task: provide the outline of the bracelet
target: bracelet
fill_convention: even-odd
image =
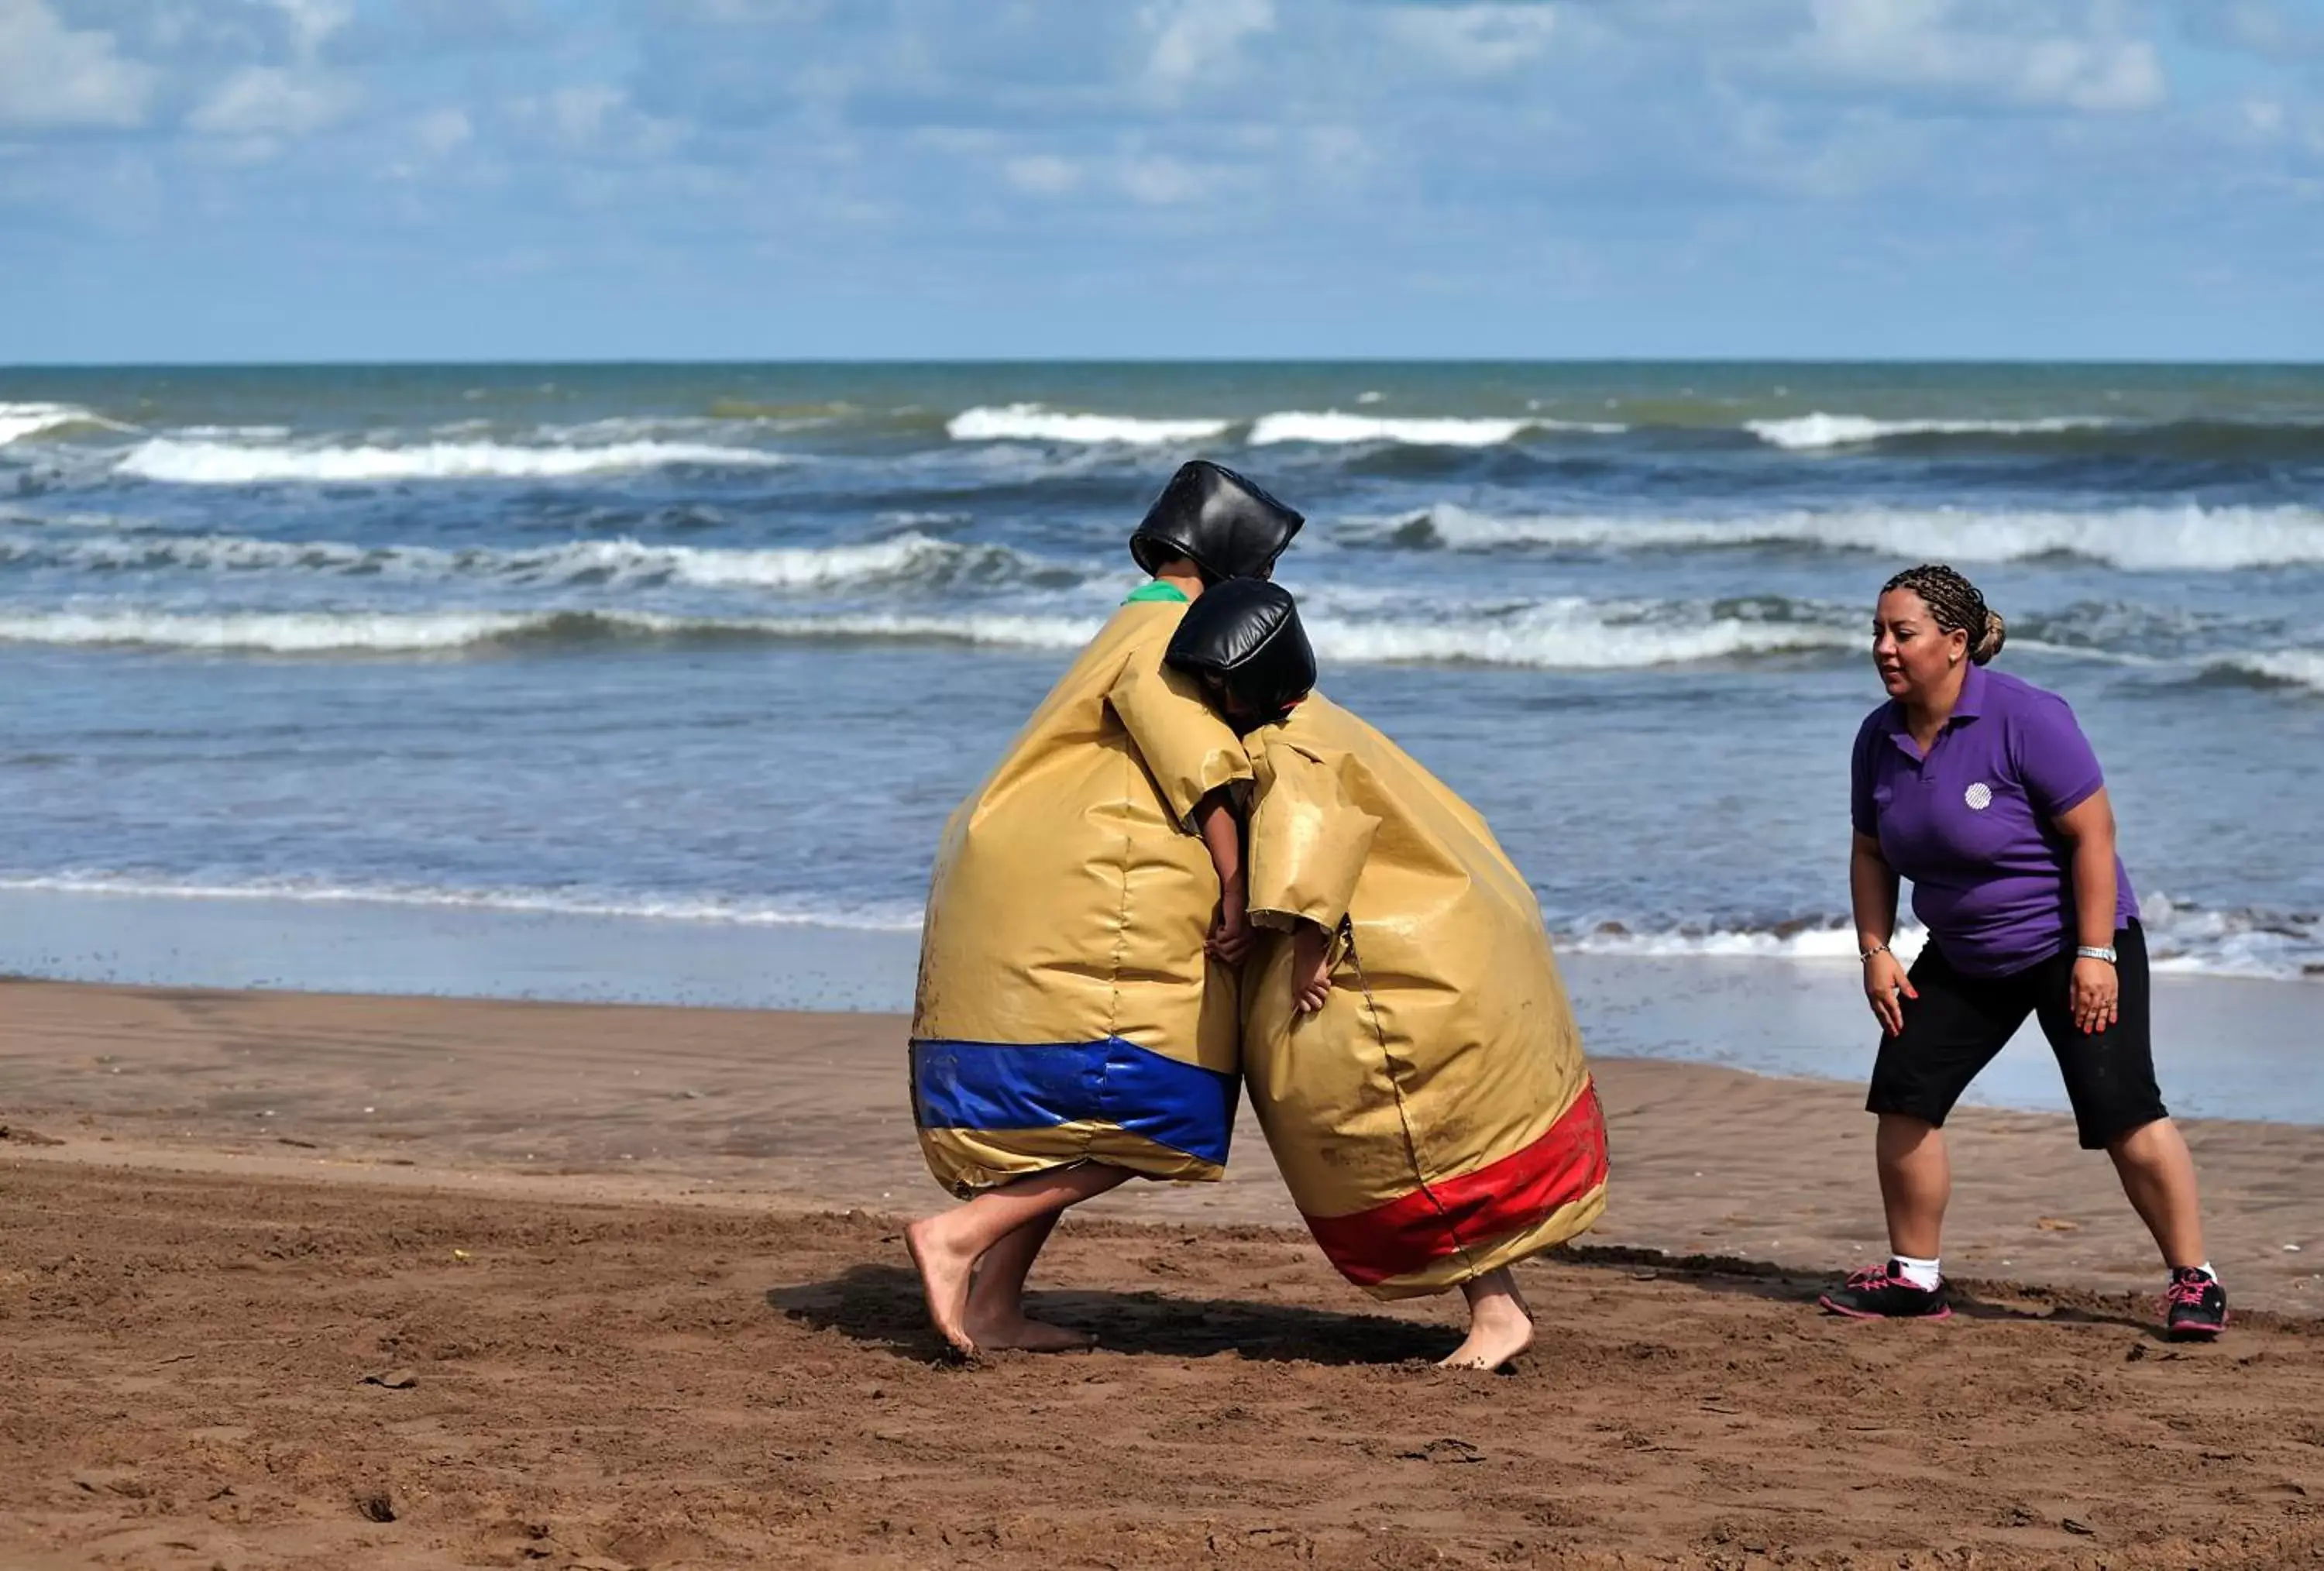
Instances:
[[[2077,957],[2098,959],[2111,965],[2117,964],[2117,951],[2111,947],[2082,946],[2076,949]]]
[[[1887,944],[1878,944],[1859,952],[1859,962],[1868,961],[1876,956],[1891,952]]]

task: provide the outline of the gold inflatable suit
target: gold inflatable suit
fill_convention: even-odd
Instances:
[[[925,925],[910,1051],[913,1106],[925,1157],[935,1177],[956,1196],[1086,1160],[1167,1179],[1215,1180],[1223,1171],[1238,1095],[1237,988],[1233,973],[1209,961],[1203,947],[1221,895],[1217,873],[1190,817],[1206,794],[1250,779],[1244,746],[1206,704],[1199,684],[1162,664],[1187,601],[1168,586],[1150,585],[1131,596],[1049,693],[992,774],[950,818],[937,855]]]
[[[1271,934],[1244,975],[1243,1070],[1251,1100],[1294,1198],[1328,1258],[1352,1282],[1386,1299],[1443,1290],[1584,1232],[1602,1211],[1608,1171],[1604,1123],[1534,893],[1477,813],[1375,728],[1317,695],[1246,739],[1256,774],[1250,839],[1250,912],[1255,924],[1286,929],[1303,918],[1334,932],[1333,988],[1323,1010],[1302,1018],[1293,1009],[1291,938]]]

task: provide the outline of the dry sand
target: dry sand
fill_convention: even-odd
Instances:
[[[2191,1123],[2218,1260],[2245,1312],[2218,1347],[2172,1348],[2150,1332],[2153,1262],[2107,1171],[2052,1116],[1965,1112],[1949,1265],[1969,1280],[1971,1312],[1945,1326],[1856,1326],[1812,1311],[1816,1282],[1881,1247],[1865,1118],[1852,1087],[1645,1060],[1600,1063],[1616,1145],[1615,1204],[1588,1249],[1522,1268],[1545,1335],[1514,1375],[1451,1376],[1425,1366],[1456,1339],[1444,1300],[1381,1310],[1338,1280],[1298,1232],[1252,1130],[1225,1185],[1127,1190],[1060,1232],[1041,1307],[1101,1335],[1096,1354],[937,1364],[895,1237],[896,1215],[938,1203],[912,1148],[894,1018],[3,985],[0,994],[0,1566],[1572,1565],[2324,1566],[2324,1131],[2281,1124]]]

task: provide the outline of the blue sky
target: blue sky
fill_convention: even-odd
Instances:
[[[1490,4],[1327,0],[0,0],[0,361],[641,357],[1277,356],[2324,357],[2324,0],[1596,0]]]

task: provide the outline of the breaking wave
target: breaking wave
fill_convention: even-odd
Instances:
[[[2296,688],[2324,695],[2324,651],[2303,649],[2240,654],[2223,657],[2211,662],[2206,670],[2273,686]]]
[[[1224,434],[1231,423],[1224,420],[1137,418],[1125,416],[1053,411],[1033,402],[1001,406],[976,406],[948,420],[945,430],[953,439],[963,441],[1029,441],[1078,444],[1162,445],[1212,439]]]
[[[879,613],[731,618],[597,610],[329,611],[213,613],[123,608],[61,611],[0,616],[0,642],[291,654],[422,654],[639,642],[944,642],[1056,651],[1078,650],[1103,625],[1102,616],[1000,611],[961,615]],[[1494,612],[1470,612],[1427,620],[1349,620],[1322,615],[1309,628],[1324,659],[1357,663],[1452,663],[1583,670],[1643,669],[1741,657],[1852,648],[1861,639],[1843,625],[1697,607],[1602,605],[1565,599]]]
[[[2030,420],[1880,420],[1857,415],[1814,412],[1801,417],[1746,420],[1745,429],[1766,443],[1788,450],[1812,450],[1870,444],[1892,438],[1933,435],[2032,435],[2103,428],[2119,423],[2102,417],[2052,417]]]
[[[899,904],[852,906],[819,900],[774,901],[683,893],[665,895],[514,889],[470,890],[416,885],[340,884],[301,879],[263,879],[222,883],[96,873],[0,877],[0,890],[155,899],[268,901],[326,904],[374,904],[750,926],[817,927],[877,931],[913,931],[920,926],[920,909]]]
[[[1729,518],[1642,518],[1591,514],[1498,516],[1442,504],[1379,526],[1358,526],[1356,538],[1390,546],[1478,550],[1526,548],[1622,551],[1783,546],[1969,562],[2003,562],[2070,556],[2136,571],[2218,571],[2324,563],[2324,511],[2302,506],[2155,506],[2094,512],[2038,511],[1978,513],[1940,509],[1802,510]]]
[[[0,641],[60,645],[143,647],[191,651],[294,654],[438,654],[470,651],[591,645],[619,642],[712,642],[828,640],[964,642],[1070,650],[1086,642],[1102,623],[1094,619],[997,615],[957,617],[886,615],[729,619],[595,610],[385,612],[355,611],[207,613],[123,610],[60,612],[0,616]]]
[[[2277,912],[2253,909],[2215,910],[2178,903],[2166,895],[2150,894],[2142,900],[2140,915],[2156,971],[2292,980],[2324,973],[2324,926],[2314,914]],[[1650,925],[1603,920],[1559,934],[1559,946],[1573,953],[1646,959],[1689,957],[1856,963],[1857,939],[1852,919],[1832,915],[1757,926],[1693,923]],[[1899,958],[1909,964],[1926,942],[1926,930],[1908,922],[1901,926],[1891,944]]]
[[[0,446],[46,431],[79,424],[96,424],[113,429],[124,429],[80,406],[46,402],[0,402]]]
[[[1582,670],[1646,669],[1742,657],[1854,649],[1862,640],[1851,627],[1820,621],[1737,615],[1702,607],[1603,605],[1563,598],[1497,614],[1463,614],[1424,620],[1390,619],[1367,622],[1320,619],[1309,628],[1317,652],[1324,660],[1364,663],[1443,663]]]
[[[1425,447],[1489,447],[1508,442],[1529,429],[1615,434],[1628,429],[1620,424],[1563,421],[1535,418],[1379,417],[1329,411],[1318,412],[1285,412],[1266,414],[1253,422],[1246,439],[1250,446],[1297,443],[1322,445],[1386,443]]]
[[[61,565],[93,571],[300,572],[420,581],[476,579],[530,585],[674,583],[696,587],[809,590],[884,584],[1066,578],[1073,570],[1023,556],[1003,546],[963,544],[910,533],[861,545],[736,550],[645,544],[627,538],[525,550],[357,545],[331,541],[281,541],[243,537],[78,533],[64,539],[41,534],[0,539],[0,565],[14,562]]]
[[[1418,447],[1480,448],[1507,443],[1529,430],[1616,434],[1629,429],[1617,423],[1570,421],[1537,417],[1388,417],[1330,411],[1271,412],[1252,419],[1163,419],[1054,411],[1037,403],[974,407],[951,419],[945,427],[953,439],[965,441],[1034,441],[1068,444],[1153,446],[1218,439],[1242,425],[1245,445],[1259,447],[1295,443],[1325,446],[1388,444]]]
[[[594,446],[526,447],[491,442],[438,442],[410,446],[295,447],[157,438],[140,443],[121,458],[115,469],[123,475],[168,484],[226,485],[286,482],[346,484],[489,478],[547,478],[683,465],[765,467],[788,463],[787,456],[760,449],[687,442],[632,441]]]

